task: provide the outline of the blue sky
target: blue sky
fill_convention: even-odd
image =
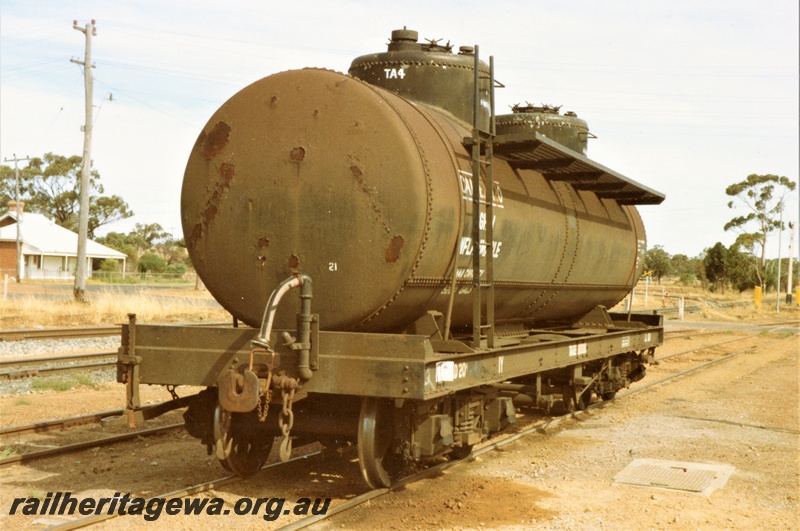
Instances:
[[[353,57],[383,50],[392,30],[406,26],[419,31],[420,37],[449,40],[457,46],[479,44],[483,56],[495,56],[496,77],[508,87],[497,92],[499,113],[520,102],[556,104],[579,114],[598,138],[589,142],[589,157],[668,196],[663,205],[641,207],[650,246],[660,244],[669,252],[696,255],[719,240],[730,245],[736,234],[723,232],[724,222],[744,211],[728,209],[724,187],[753,173],[772,173],[798,180],[798,4],[796,0],[732,1],[498,1],[493,3],[443,0],[435,3],[410,0],[401,4],[355,1],[336,2],[174,1],[0,1],[0,157],[39,156],[48,151],[66,155],[82,153],[84,104],[82,71],[68,59],[84,57],[84,37],[71,26],[97,20],[97,36],[93,42],[95,126],[92,157],[108,193],[123,195],[137,215],[106,229],[126,232],[135,223],[158,223],[180,236],[179,195],[184,166],[194,140],[215,109],[242,87],[273,72],[310,66],[346,71]],[[797,191],[788,203],[787,218],[798,219]],[[783,257],[788,253],[788,231],[783,238]]]

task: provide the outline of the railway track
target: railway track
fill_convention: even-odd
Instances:
[[[0,342],[5,341],[36,340],[55,339],[53,340],[92,337],[103,337],[121,335],[121,325],[107,326],[68,327],[58,328],[24,329],[0,330]],[[176,323],[176,325],[206,327],[232,326],[232,322],[208,322],[204,323]]]
[[[292,530],[303,529],[331,517],[345,512],[369,501],[399,489],[411,483],[440,474],[449,468],[471,460],[483,454],[502,447],[522,438],[551,429],[565,420],[584,413],[577,411],[535,422],[518,433],[501,436],[477,449],[463,459],[445,462],[404,478],[390,488],[373,489],[331,507],[325,515],[316,515],[296,521],[279,529]],[[623,399],[656,386],[743,354],[774,346],[779,343],[792,339],[788,337],[772,341],[764,345],[752,346],[725,353],[718,357],[662,377],[619,393],[616,397],[606,401],[590,404],[587,409],[602,408],[612,401]],[[155,497],[168,499],[186,497],[210,491],[241,481],[238,476],[227,476],[222,478],[160,495]],[[64,530],[79,529],[118,516],[116,513],[90,516],[56,526],[50,529]],[[681,355],[713,348],[757,337],[760,333],[726,340],[659,357],[657,361],[663,360]],[[283,464],[278,462],[266,465],[263,469],[275,469]],[[292,461],[321,453],[316,453],[293,458]]]
[[[31,329],[7,330],[0,330],[0,341],[40,340],[45,339],[64,339],[94,337],[104,337],[117,335],[121,335],[121,327],[117,325],[115,326],[102,326],[55,328]]]
[[[57,430],[63,430],[84,425],[101,423],[105,419],[120,417],[126,411],[122,409],[114,409],[105,411],[70,417],[43,421],[35,423],[0,428],[0,436],[19,435],[34,433],[44,433]],[[141,411],[146,418],[151,418],[156,415],[157,409],[165,406],[165,402],[160,402],[142,407],[137,411]]]
[[[30,461],[46,457],[74,452],[83,449],[102,446],[141,437],[150,436],[184,427],[184,422],[175,424],[96,439],[68,445],[15,455],[0,459],[0,467],[14,463]],[[0,436],[21,435],[35,433],[44,433],[58,429],[62,430],[83,425],[101,423],[106,419],[122,416],[126,411],[118,409],[59,419],[48,420],[36,423],[8,427],[0,429]],[[184,401],[192,397],[185,397],[183,401],[151,404],[136,410],[142,413],[144,420],[152,419],[166,412],[182,408],[187,405]]]
[[[69,372],[77,370],[89,370],[113,367],[116,363],[117,350],[95,352],[48,356],[19,358],[0,361],[0,381],[5,380],[19,379],[42,375]],[[93,361],[90,363],[80,363],[80,362]]]
[[[184,428],[184,422],[158,427],[117,435],[61,446],[56,448],[52,448],[14,455],[0,459],[0,467],[6,466],[11,464],[28,462],[48,457],[56,456],[91,448],[94,448],[143,437],[151,436],[174,430]]]

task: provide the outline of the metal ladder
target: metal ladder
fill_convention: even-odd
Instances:
[[[494,265],[493,210],[494,192],[493,169],[493,140],[496,134],[495,124],[494,73],[493,55],[489,60],[489,78],[490,118],[488,131],[481,130],[479,120],[481,104],[480,97],[480,70],[479,47],[474,45],[474,92],[473,123],[471,140],[472,172],[472,292],[473,301],[472,348],[482,349],[482,335],[486,335],[486,348],[491,349],[495,348],[495,318]],[[481,165],[485,165],[485,197],[481,200]],[[481,253],[484,248],[484,277],[481,276]],[[483,290],[485,290],[485,320],[483,308]],[[486,235],[481,239],[481,224]],[[481,161],[482,150],[485,157]]]

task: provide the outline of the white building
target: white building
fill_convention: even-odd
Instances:
[[[72,279],[76,268],[77,258],[78,235],[40,214],[27,212],[23,212],[21,217],[20,234],[22,254],[22,278],[35,279]],[[13,207],[0,217],[0,274],[16,275],[17,212]],[[124,271],[126,258],[125,254],[88,239],[87,244],[87,276],[91,277],[92,269],[96,270],[104,259],[113,259],[120,262],[120,270]]]

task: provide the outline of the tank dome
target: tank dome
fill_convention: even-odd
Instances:
[[[545,105],[539,106],[517,104],[512,107],[512,114],[497,115],[496,120],[496,126],[497,134],[511,134],[535,131],[585,156],[587,148],[587,141],[590,135],[587,123],[573,112],[560,113],[560,106]]]

